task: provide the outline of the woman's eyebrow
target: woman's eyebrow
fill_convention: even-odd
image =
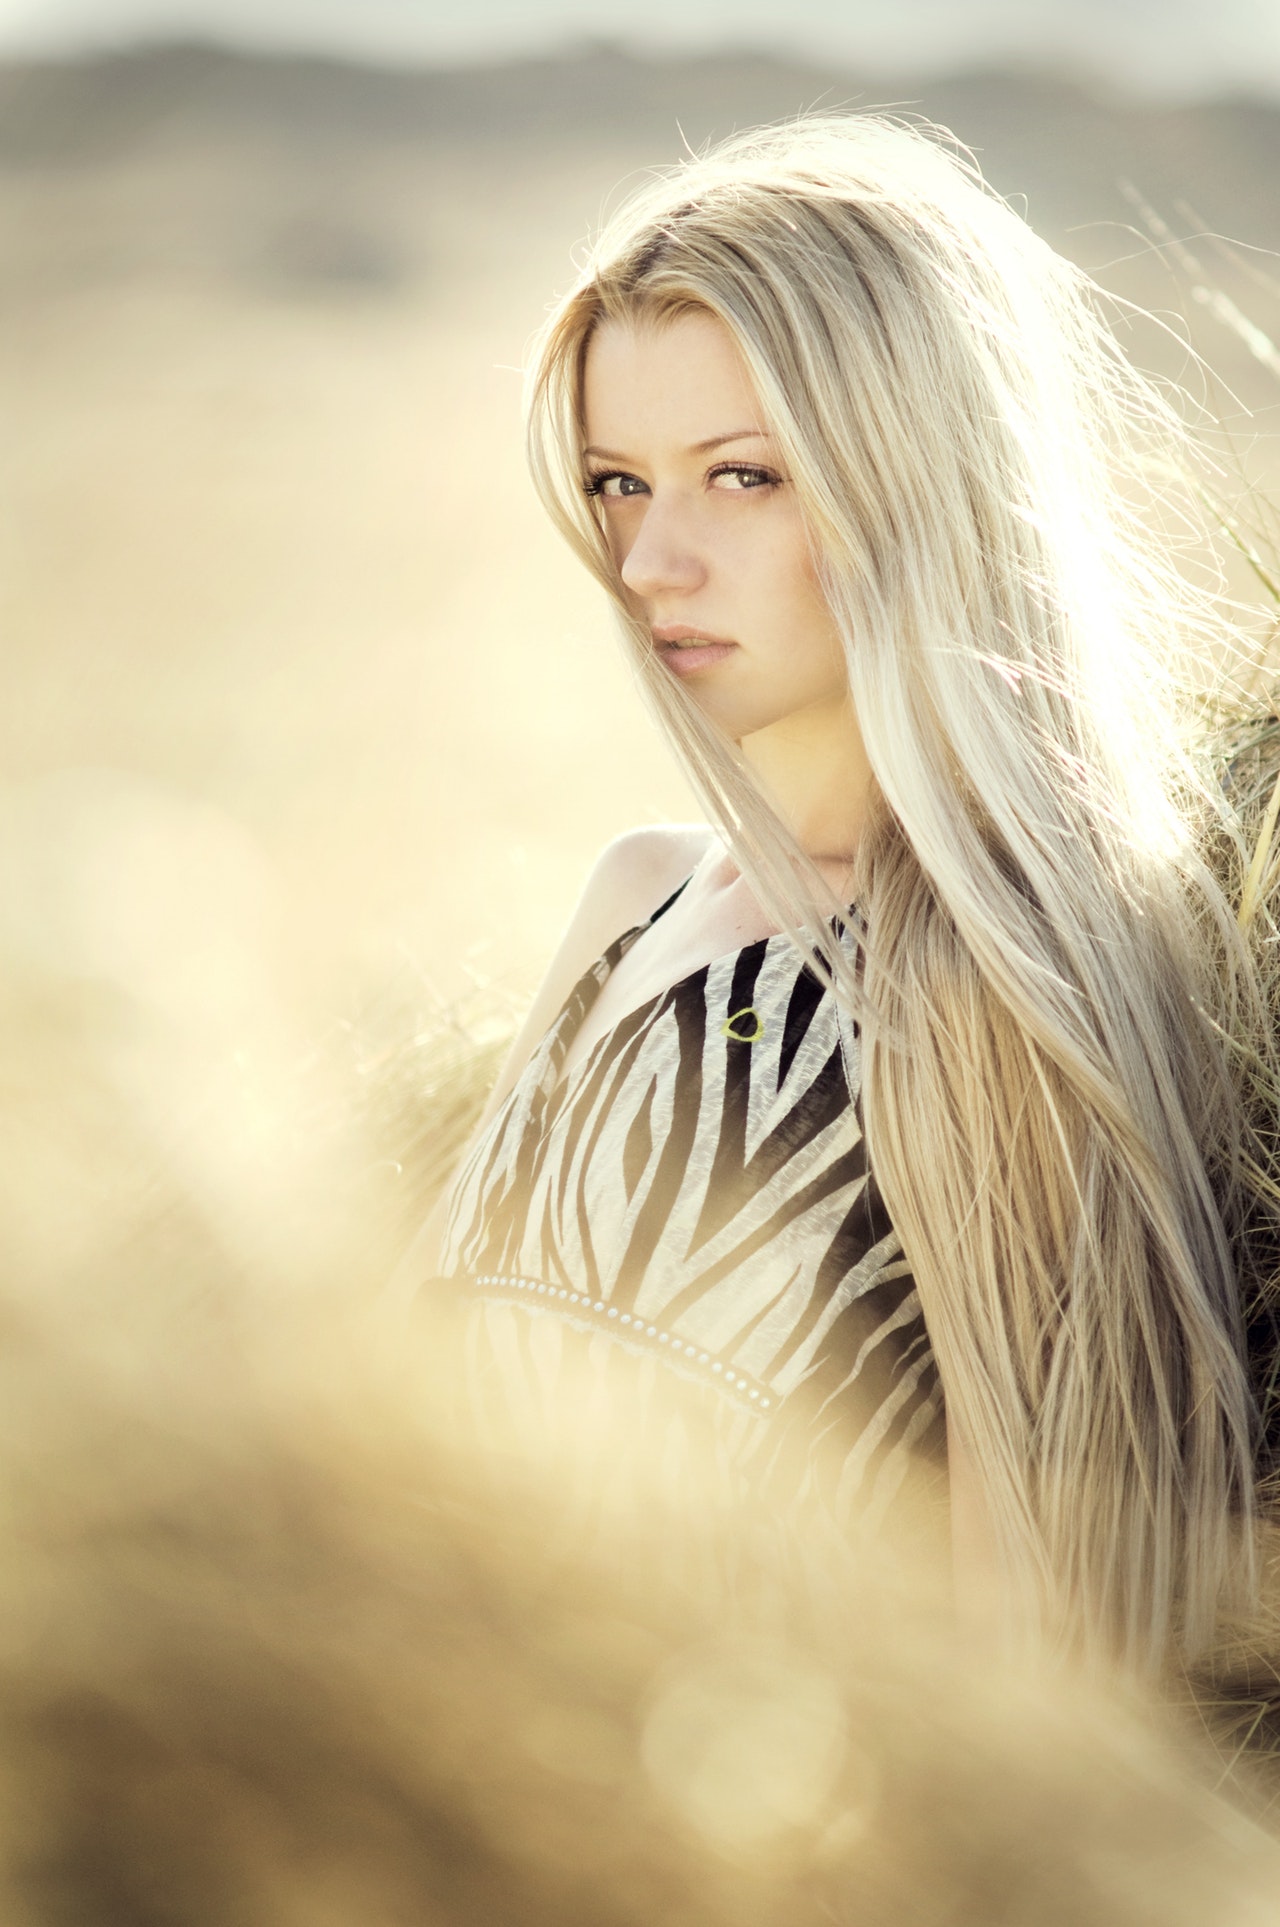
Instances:
[[[704,453],[733,442],[745,439],[771,439],[767,432],[752,428],[748,428],[709,438],[691,446],[691,453]]]
[[[733,442],[746,439],[765,440],[773,439],[768,433],[751,427],[711,437],[691,445],[687,452],[695,454],[705,453]],[[622,452],[595,446],[587,446],[583,451],[584,455],[603,459],[624,461],[629,458]]]

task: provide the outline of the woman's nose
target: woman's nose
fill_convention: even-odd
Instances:
[[[690,530],[677,508],[651,499],[621,563],[620,574],[624,585],[640,599],[649,600],[671,590],[686,591],[699,587],[705,579],[706,569]]]

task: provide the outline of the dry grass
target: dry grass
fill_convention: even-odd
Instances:
[[[680,1498],[599,1518],[592,1547],[565,1540],[556,1467],[623,1459],[634,1420],[626,1405],[589,1420],[566,1391],[564,1436],[534,1464],[516,1439],[474,1436],[460,1411],[447,1303],[431,1302],[406,1326],[378,1298],[398,1219],[369,1177],[370,1155],[393,1143],[425,1192],[485,1082],[485,1053],[449,1026],[439,1055],[419,1014],[409,1051],[293,1068],[304,1137],[322,1092],[347,1088],[346,1123],[301,1167],[290,1131],[258,1139],[255,1159],[213,1160],[210,1146],[140,1129],[127,1056],[151,1062],[147,1014],[109,1041],[98,996],[29,977],[2,1010],[13,1114],[44,1131],[71,1128],[97,1171],[96,1190],[42,1191],[5,1283],[0,1441],[5,1497],[0,1588],[0,1913],[17,1927],[234,1927],[245,1921],[583,1927],[799,1927],[837,1920],[851,1927],[1207,1927],[1265,1921],[1280,1902],[1280,1850],[1212,1790],[1221,1764],[1166,1712],[1091,1682],[1017,1669],[951,1630],[942,1564],[862,1555],[836,1577],[797,1526],[785,1563],[777,1535],[707,1470]],[[113,1218],[69,1238],[60,1212],[85,1213],[107,1191]],[[382,1087],[374,1130],[360,1127],[359,1085]]]

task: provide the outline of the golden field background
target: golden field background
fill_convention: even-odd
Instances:
[[[113,858],[106,819],[154,805],[171,825],[152,884],[206,926],[197,872],[222,848],[223,918],[248,917],[292,1003],[319,1014],[406,982],[451,1000],[476,976],[520,995],[539,971],[597,847],[625,825],[691,812],[689,796],[631,694],[597,595],[544,524],[522,469],[518,372],[528,336],[571,271],[572,250],[621,185],[716,133],[811,106],[871,104],[855,78],[748,57],[646,62],[603,47],[555,60],[455,73],[400,73],[175,49],[0,74],[0,554],[6,689],[0,724],[8,811],[75,846],[77,811],[94,825],[96,862],[142,899],[147,863],[127,835]],[[1232,255],[1195,243],[1215,288],[1269,329],[1278,299],[1266,250],[1280,244],[1280,111],[1244,103],[1144,109],[1064,82],[993,75],[878,96],[948,123],[1043,232],[1123,295],[1184,318],[1236,394],[1224,405],[1256,474],[1271,471],[1276,375],[1193,294],[1194,272],[1135,232],[1126,179],[1183,235],[1209,227],[1245,245]],[[12,943],[40,948],[100,940],[69,930],[65,880],[58,910],[28,898]],[[1174,339],[1147,328],[1133,334],[1142,358],[1204,389]],[[102,771],[75,795],[51,772]]]

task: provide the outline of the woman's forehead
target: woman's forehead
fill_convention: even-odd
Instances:
[[[707,312],[686,311],[668,319],[606,320],[598,323],[588,341],[583,370],[583,416],[587,443],[595,447],[620,452],[621,444],[641,435],[691,448],[713,439],[764,431],[767,425],[746,366],[727,326]]]

